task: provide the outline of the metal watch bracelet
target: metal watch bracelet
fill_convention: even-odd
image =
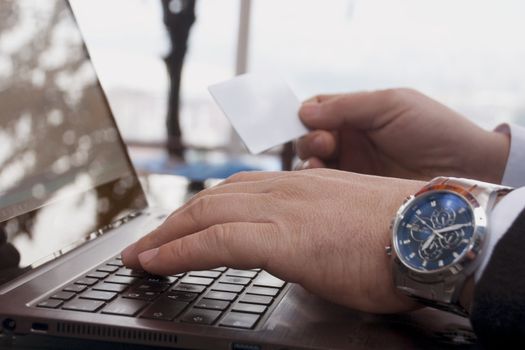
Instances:
[[[475,270],[469,271],[461,271],[451,274],[434,275],[428,278],[419,273],[408,268],[397,258],[394,261],[393,271],[394,275],[394,282],[397,288],[417,301],[425,305],[464,316],[470,314],[459,302],[462,290],[468,278],[473,274]],[[483,182],[474,180],[448,177],[438,177],[431,181],[415,195],[424,192],[430,188],[439,190],[441,188],[446,189],[452,187],[471,195],[487,213],[491,210],[502,197],[514,189],[512,188]],[[477,265],[479,265],[479,256],[478,261]]]

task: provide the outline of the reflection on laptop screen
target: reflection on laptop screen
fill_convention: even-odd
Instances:
[[[66,0],[1,0],[0,5],[0,284],[20,273],[26,267],[131,211],[145,206],[145,198],[130,163],[92,65],[87,55],[81,35]]]

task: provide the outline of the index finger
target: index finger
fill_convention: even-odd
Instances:
[[[227,193],[223,194],[209,195],[201,197],[188,206],[171,216],[162,224],[157,228],[128,247],[121,253],[124,265],[133,268],[140,268],[138,256],[141,252],[158,247],[168,242],[200,231],[212,226],[220,224],[239,222],[262,222],[266,221],[266,217],[262,213],[261,208],[268,208],[271,214],[273,208],[267,206],[267,194],[263,193],[258,194],[254,193]]]
[[[144,270],[150,273],[161,275],[170,275],[193,270],[204,270],[224,266],[240,269],[259,268],[266,269],[272,253],[274,253],[275,237],[277,230],[276,225],[271,223],[228,223],[210,227],[197,233],[174,240],[159,247],[144,252],[139,255],[140,264]]]

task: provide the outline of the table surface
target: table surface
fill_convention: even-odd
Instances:
[[[181,177],[165,175],[149,175],[140,178],[148,198],[150,205],[171,209],[175,209],[184,203],[190,197],[200,189],[211,186],[219,181],[217,180],[211,180],[201,184],[190,183],[187,179]],[[77,349],[81,350],[85,349],[114,350],[139,350],[152,349],[157,348],[148,346],[84,340],[52,337],[39,335],[31,335],[15,337],[10,337],[3,335],[0,330],[0,349],[34,350],[53,349],[61,350],[64,349]],[[450,348],[458,349],[458,345]],[[448,347],[443,344],[443,349]]]

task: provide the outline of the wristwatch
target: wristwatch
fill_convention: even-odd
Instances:
[[[461,178],[439,177],[432,180],[417,193],[407,198],[396,214],[392,224],[392,245],[386,247],[387,254],[392,255],[394,283],[398,290],[425,305],[466,316],[470,313],[460,303],[460,296],[468,280],[472,280],[474,272],[480,263],[489,234],[487,222],[488,215],[499,199],[510,192],[512,188]]]

